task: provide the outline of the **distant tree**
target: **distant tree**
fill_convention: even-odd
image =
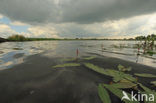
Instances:
[[[10,36],[9,35],[8,40],[13,41],[25,41],[26,39],[23,35],[19,35],[15,34],[15,35]]]
[[[156,40],[156,35],[154,34],[150,34],[152,35],[144,36],[138,36],[134,39],[139,40],[148,40],[148,41],[152,40]]]

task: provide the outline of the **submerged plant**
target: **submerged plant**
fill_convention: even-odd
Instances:
[[[54,68],[58,68],[65,67],[69,67],[80,66],[80,64],[78,63],[64,63],[66,64],[62,64],[58,65],[52,67]]]

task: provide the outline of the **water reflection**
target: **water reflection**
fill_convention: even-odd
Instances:
[[[137,55],[138,53],[137,47],[136,49],[135,46],[137,42],[135,41],[96,41],[90,40],[92,41],[44,41],[24,42],[8,42],[0,44],[0,69],[3,69],[8,68],[16,64],[18,64],[24,62],[24,58],[31,55],[38,54],[51,58],[52,57],[59,57],[63,58],[70,57],[76,57],[76,51],[78,48],[79,52],[79,56],[84,56],[88,54],[89,53],[94,53],[106,56],[119,58],[122,59],[138,63],[150,66],[156,67],[155,63],[156,57],[156,56],[154,53],[152,56],[148,55]]]

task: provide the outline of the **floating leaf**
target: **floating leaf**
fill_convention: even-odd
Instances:
[[[142,89],[144,89],[145,92],[140,91],[142,92],[140,93],[142,93],[145,94],[143,93],[148,94],[154,94],[152,95],[156,96],[156,92],[155,91],[148,88],[140,83],[138,83]],[[144,101],[146,102],[144,103],[154,103],[152,102]],[[154,101],[156,101],[156,98],[154,98]]]
[[[117,88],[112,87],[114,86],[104,84],[104,88],[105,87],[111,92],[119,98],[122,99],[123,95],[123,91]],[[126,103],[140,103],[136,101],[134,101],[132,102],[125,99],[123,101]],[[130,94],[125,92],[129,97],[130,97]]]
[[[69,67],[80,66],[80,64],[76,63],[64,63],[66,64],[62,64],[54,66],[53,67],[53,68],[64,67]]]
[[[156,78],[156,75],[151,74],[147,74],[143,73],[141,74],[135,73],[134,75],[142,77],[147,77],[152,78]]]
[[[88,68],[93,70],[101,74],[102,74],[113,77],[113,81],[116,82],[121,81],[119,80],[126,79],[132,81],[136,81],[136,78],[135,78],[128,74],[123,73],[125,72],[121,72],[114,70],[108,69],[104,69],[93,64],[89,63],[84,63],[84,65]]]
[[[107,91],[102,85],[103,84],[99,84],[98,89],[98,93],[103,103],[111,103],[111,100]]]
[[[102,74],[106,74],[105,75],[107,74],[105,70],[104,69],[97,66],[93,64],[89,63],[84,63],[84,64],[87,68],[92,69],[92,70]]]
[[[152,85],[156,86],[156,81],[152,81],[151,84],[154,84]]]
[[[94,56],[90,56],[90,57],[83,58],[86,60],[91,60],[97,57]]]
[[[70,58],[66,59],[61,60],[63,61],[73,61],[77,59],[75,58]]]
[[[137,84],[135,84],[129,81],[125,82],[121,82],[110,85],[115,88],[123,88],[121,89],[126,88],[132,88],[137,86]]]
[[[15,50],[23,50],[23,48],[12,48]]]
[[[109,75],[115,78],[112,79],[114,80],[112,81],[117,82],[124,79],[128,79],[127,80],[136,82],[136,78],[132,77],[132,75],[126,74],[123,72],[121,72],[114,70],[107,69],[106,71],[108,76]]]
[[[131,67],[126,68],[120,64],[118,66],[119,71],[126,72],[127,71],[131,71]]]
[[[153,91],[140,83],[139,84],[142,89],[144,89],[144,91],[148,93],[152,93]]]

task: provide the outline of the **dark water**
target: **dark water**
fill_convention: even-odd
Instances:
[[[100,41],[94,40],[96,41],[43,41],[23,42],[11,42],[1,43],[0,46],[0,70],[2,70],[8,68],[9,68],[14,65],[24,62],[24,58],[31,55],[38,54],[51,58],[52,57],[59,57],[63,58],[70,57],[75,57],[76,55],[76,51],[78,48],[79,52],[79,56],[84,56],[89,54],[92,53],[98,54],[110,57],[120,58],[121,59],[138,63],[153,67],[156,67],[156,55],[139,55],[138,57],[137,52],[138,54],[137,48],[135,48],[135,44],[137,44],[137,41]]]

